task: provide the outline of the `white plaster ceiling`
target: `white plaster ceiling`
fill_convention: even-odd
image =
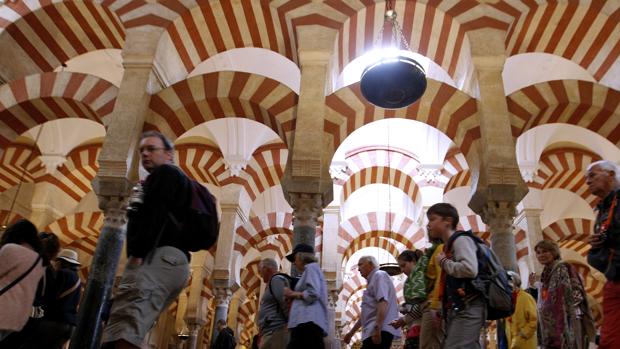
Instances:
[[[257,196],[253,203],[253,205],[251,208],[251,214],[255,216],[262,216],[268,213],[275,212],[283,212],[292,213],[292,209],[284,197],[281,185],[275,185]]]
[[[49,174],[55,169],[62,165],[66,160],[66,156],[75,148],[83,144],[98,140],[102,140],[105,136],[105,130],[104,126],[91,120],[75,118],[64,118],[47,122],[40,126],[33,127],[21,135],[35,143],[41,152],[40,159],[45,165]]]
[[[397,213],[415,220],[419,218],[422,207],[415,204],[412,198],[396,187],[385,184],[370,184],[358,189],[350,195],[346,201],[341,204],[341,214],[343,221],[352,217],[372,212],[392,212]]]
[[[66,67],[59,66],[53,71],[64,71],[75,72],[97,76],[109,82],[118,87],[120,86],[124,71],[122,63],[123,62],[120,49],[103,49],[101,50],[91,51],[73,58],[65,62]]]
[[[528,86],[543,82],[558,80],[580,80],[596,82],[589,72],[576,63],[559,56],[545,53],[526,53],[507,57],[502,75],[504,85],[505,95],[509,95],[516,91]],[[611,85],[606,85],[616,89],[620,89],[620,81],[616,81]]]
[[[546,149],[556,143],[572,143],[585,148],[599,155],[604,159],[620,162],[620,149],[608,140],[600,135],[594,132],[584,128],[567,124],[546,124],[534,128],[527,131],[518,138],[516,143],[517,161],[521,167],[526,167],[538,163],[541,155]]]
[[[447,152],[452,145],[452,141],[444,134],[435,128],[423,123],[414,120],[398,119],[383,119],[363,126],[356,130],[344,140],[336,151],[332,160],[332,164],[345,161],[345,154],[349,151],[363,147],[374,146],[387,146],[404,149],[416,155],[421,164],[443,164],[444,159]]]
[[[546,189],[541,192],[542,200],[541,227],[544,228],[557,221],[569,218],[582,218],[592,220],[595,218],[592,208],[588,204],[588,203],[576,194],[563,189]]]
[[[239,48],[226,51],[213,56],[199,64],[187,77],[188,79],[192,77],[212,72],[223,71],[238,71],[261,75],[280,82],[287,86],[292,90],[299,94],[301,74],[299,68],[296,64],[285,57],[275,52],[266,49],[249,47],[247,48]]]
[[[194,127],[179,137],[176,143],[183,143],[184,139],[195,137],[200,137],[212,140],[222,152],[227,169],[234,171],[234,169],[245,168],[255,150],[261,146],[270,143],[282,143],[280,137],[272,130],[262,124],[255,121],[243,118],[224,118],[209,121]]]

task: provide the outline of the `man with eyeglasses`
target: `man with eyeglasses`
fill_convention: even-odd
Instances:
[[[134,189],[128,210],[127,239],[127,249],[128,261],[118,288],[118,292],[114,296],[108,324],[104,331],[103,338],[104,348],[140,348],[145,337],[162,311],[174,300],[186,285],[189,277],[189,251],[183,248],[177,226],[172,222],[170,216],[175,217],[176,221],[184,222],[191,193],[191,184],[187,176],[173,163],[174,151],[172,143],[159,132],[150,131],[142,135],[139,147],[142,167],[150,174],[145,181]]]
[[[391,278],[386,272],[379,269],[379,265],[376,259],[371,256],[364,256],[359,259],[358,266],[360,273],[367,281],[367,287],[363,294],[361,308],[361,317],[344,337],[344,342],[348,344],[353,336],[359,328],[362,328],[362,349],[389,349],[394,338],[401,337],[401,330],[395,328],[389,324],[398,319],[398,302],[394,285]]]

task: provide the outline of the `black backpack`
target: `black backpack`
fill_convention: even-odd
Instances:
[[[179,231],[182,235],[181,239],[183,246],[186,250],[194,252],[211,248],[217,241],[219,234],[219,220],[216,205],[216,199],[203,185],[196,181],[190,179],[191,198],[184,222],[179,222],[169,211],[168,215]]]
[[[482,294],[485,299],[487,307],[487,320],[496,320],[511,316],[514,312],[516,299],[512,298],[512,288],[509,282],[509,276],[496,255],[486,243],[470,231],[457,232],[451,240],[452,242],[460,236],[466,236],[472,239],[477,246],[478,274],[471,282],[471,286]]]

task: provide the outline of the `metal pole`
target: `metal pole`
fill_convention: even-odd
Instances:
[[[73,334],[69,349],[99,349],[102,333],[102,318],[105,303],[110,297],[126,233],[124,226],[125,218],[125,210],[119,209],[114,209],[107,212],[92,261],[86,288],[79,310],[77,327]]]

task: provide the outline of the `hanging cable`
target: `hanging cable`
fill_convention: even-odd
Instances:
[[[7,228],[14,208],[26,173],[28,165],[32,159],[35,152],[34,153],[34,149],[29,155],[25,162],[19,178],[19,180],[15,194],[13,197],[8,213],[3,224],[0,228],[3,233]],[[37,146],[38,142],[44,126],[44,124],[41,124],[37,133],[34,143],[35,147]]]

